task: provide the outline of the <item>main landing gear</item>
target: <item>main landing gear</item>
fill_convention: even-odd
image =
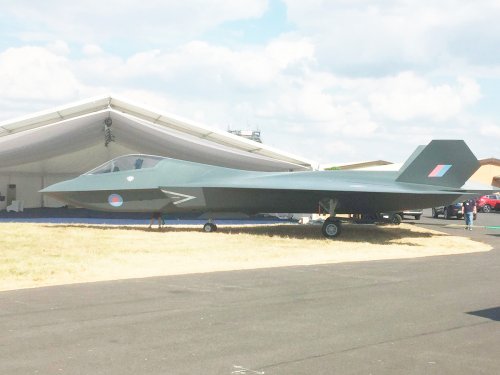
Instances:
[[[327,218],[323,224],[322,229],[322,233],[326,238],[330,238],[331,239],[337,237],[341,232],[342,228],[341,221],[332,216],[328,218]]]
[[[320,210],[322,210],[330,215],[324,222],[322,228],[322,233],[326,238],[333,239],[339,236],[342,231],[342,222],[334,216],[338,201],[337,199],[325,199],[319,202]],[[401,214],[392,212],[394,213],[359,214],[350,215],[350,217],[341,219],[345,222],[347,221],[353,224],[388,224],[399,225],[402,221]]]
[[[349,222],[353,224],[370,224],[381,225],[388,224],[397,225],[401,224],[402,220],[401,215],[396,213],[384,214],[372,214],[356,215],[350,218],[344,218],[343,220]],[[327,238],[332,239],[340,235],[342,228],[342,222],[334,216],[330,216],[324,221],[322,228],[322,234]]]

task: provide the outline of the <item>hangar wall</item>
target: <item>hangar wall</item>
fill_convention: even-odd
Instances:
[[[1,196],[3,200],[0,200],[0,210],[2,210],[6,208],[7,204],[7,197],[6,199],[8,185],[9,181],[8,176],[4,176],[0,175],[0,196]]]
[[[0,201],[0,210],[6,209],[9,202],[7,200],[7,193],[10,185],[15,185],[15,199],[24,202],[24,208],[55,207],[60,207],[64,205],[60,202],[51,198],[43,196],[38,191],[43,188],[55,183],[60,182],[72,177],[76,177],[76,175],[70,176],[68,174],[60,175],[49,175],[45,176],[35,175],[13,174],[6,175],[4,174],[0,174],[0,195],[5,197],[4,201]]]
[[[6,196],[5,200],[0,203],[0,208],[5,209],[10,202],[8,201],[13,198],[23,201],[26,208],[33,207],[40,207],[41,194],[36,193],[41,183],[41,177],[20,175],[0,175],[0,191],[2,196]],[[15,196],[13,197],[8,195],[9,185],[15,186]]]

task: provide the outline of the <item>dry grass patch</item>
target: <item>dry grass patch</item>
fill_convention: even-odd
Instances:
[[[269,267],[334,263],[383,259],[395,259],[485,251],[491,250],[490,246],[461,237],[456,237],[404,224],[398,227],[354,226],[345,225],[340,239],[328,240],[322,237],[319,226],[304,226],[292,225],[220,227],[217,233],[202,233],[199,227],[167,227],[161,230],[147,228],[140,226],[132,227],[36,224],[0,224],[0,290],[47,285],[128,278]]]

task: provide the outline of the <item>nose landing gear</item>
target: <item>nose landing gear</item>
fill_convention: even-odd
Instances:
[[[330,214],[330,217],[327,218],[323,224],[322,229],[322,234],[327,238],[331,239],[335,238],[340,235],[342,228],[341,221],[335,218],[335,210],[338,203],[338,199],[326,199],[328,200],[323,200],[319,202],[319,206]]]
[[[217,226],[214,224],[210,222],[209,222],[205,224],[204,223],[203,230],[204,232],[209,233],[217,231]]]

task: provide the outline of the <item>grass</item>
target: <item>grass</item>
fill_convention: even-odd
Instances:
[[[342,236],[335,240],[328,240],[322,237],[319,226],[293,225],[222,227],[215,233],[203,233],[199,227],[167,227],[160,230],[139,226],[133,227],[37,224],[10,224],[0,224],[0,290],[70,283],[228,270],[346,262],[382,259],[396,259],[491,250],[490,246],[461,237],[455,237],[409,225],[380,227],[370,226],[344,226]]]

